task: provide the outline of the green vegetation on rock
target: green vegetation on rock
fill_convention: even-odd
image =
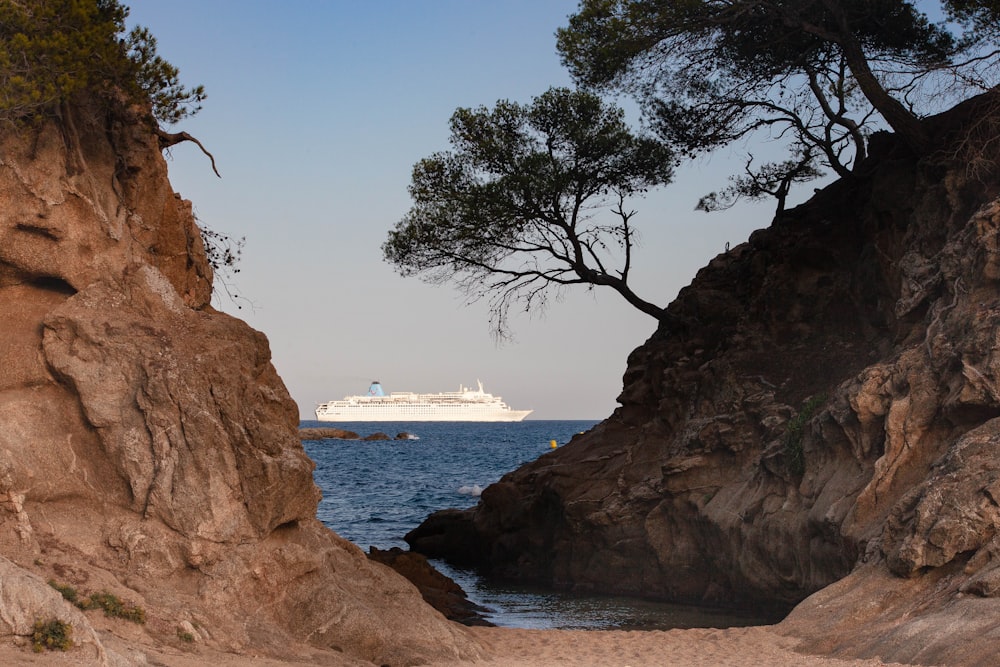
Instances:
[[[32,638],[33,651],[41,652],[45,650],[55,650],[64,651],[73,646],[72,635],[72,625],[57,618],[46,621],[39,620],[34,623]]]
[[[817,410],[826,399],[826,395],[818,395],[811,398],[804,403],[797,415],[788,421],[783,439],[784,451],[786,465],[790,473],[799,476],[805,472],[804,445],[803,443],[805,426],[815,414]]]
[[[197,112],[205,95],[203,87],[187,88],[180,83],[178,69],[156,54],[156,41],[147,28],[138,27],[126,32],[127,7],[114,0],[0,0],[0,120],[12,121],[61,115],[63,106],[83,91],[102,101],[108,110],[123,113],[134,106],[143,111],[151,122],[171,124]]]
[[[126,603],[116,596],[110,593],[102,591],[90,595],[83,603],[82,609],[102,609],[107,617],[119,618],[141,624],[145,624],[145,611],[140,607]]]
[[[140,607],[123,602],[120,598],[115,595],[105,591],[96,592],[81,598],[79,592],[72,586],[60,584],[54,581],[49,581],[49,585],[61,593],[63,597],[81,610],[102,609],[107,617],[119,618],[141,624],[145,623],[145,611]]]

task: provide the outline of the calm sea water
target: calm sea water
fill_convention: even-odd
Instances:
[[[515,468],[549,451],[552,439],[562,446],[575,434],[591,428],[597,421],[532,421],[512,423],[327,423],[303,420],[301,427],[334,427],[356,432],[363,437],[379,431],[393,437],[405,431],[414,439],[379,441],[345,440],[304,441],[305,450],[316,462],[315,480],[323,492],[317,517],[330,528],[367,551],[370,546],[408,548],[402,537],[435,510],[475,506],[481,490]],[[500,626],[531,628],[582,628],[599,629],[628,628],[721,627],[765,623],[774,619],[618,597],[567,594],[527,587],[495,584],[478,577],[474,572],[456,569],[436,560],[434,565],[462,586],[472,600],[492,610],[489,620]]]

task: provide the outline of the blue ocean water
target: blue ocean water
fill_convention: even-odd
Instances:
[[[302,421],[300,427],[335,427],[367,436],[381,431],[393,438],[400,433],[410,434],[412,439],[371,441],[355,440],[304,441],[303,446],[316,463],[314,478],[323,493],[317,516],[327,526],[367,551],[370,546],[408,548],[402,537],[435,510],[450,508],[464,508],[476,505],[481,490],[515,468],[550,451],[552,439],[561,447],[574,435],[592,427],[597,421],[554,421],[534,420],[512,423],[460,423],[428,422],[330,423]],[[628,628],[721,627],[764,623],[772,619],[714,610],[616,597],[568,594],[527,587],[495,584],[478,577],[474,572],[454,568],[435,560],[434,565],[461,585],[471,600],[492,610],[489,620],[497,625],[530,628]]]

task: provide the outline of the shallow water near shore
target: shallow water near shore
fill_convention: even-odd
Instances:
[[[481,490],[522,464],[549,452],[554,439],[559,447],[599,422],[535,420],[511,423],[300,422],[300,427],[333,427],[354,432],[363,437],[380,432],[394,438],[401,433],[409,434],[409,439],[372,441],[354,440],[304,441],[304,448],[317,464],[314,479],[324,493],[316,515],[323,523],[367,552],[369,547],[408,549],[403,537],[434,511],[447,508],[464,508],[476,505]],[[722,610],[654,602],[622,597],[573,594],[487,581],[470,571],[456,569],[436,560],[433,565],[460,584],[473,601],[492,610],[487,619],[500,626],[537,629],[562,628],[585,629],[657,629],[759,625],[780,620],[769,614],[745,614]]]

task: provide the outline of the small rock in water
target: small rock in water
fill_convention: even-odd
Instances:
[[[299,428],[299,434],[300,440],[347,439],[357,439],[360,437],[357,433],[336,428],[330,428],[315,427],[311,428]]]

